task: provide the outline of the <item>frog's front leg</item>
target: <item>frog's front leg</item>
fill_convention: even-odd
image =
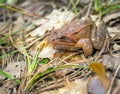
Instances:
[[[84,39],[80,39],[76,44],[75,47],[79,47],[82,48],[83,51],[86,57],[87,56],[92,55],[93,51],[93,46],[90,40],[91,39],[86,38],[82,38]]]
[[[106,28],[104,23],[103,22],[98,20],[99,21],[96,21],[97,24],[93,26],[93,28],[91,32],[91,38],[93,45],[95,49],[100,50],[102,49],[106,38],[106,34],[105,29]]]
[[[110,36],[107,30],[107,28],[103,29],[105,30],[106,34],[105,40],[102,48],[99,53],[98,57],[97,57],[98,59],[101,55],[101,54],[110,52]]]
[[[98,56],[99,58],[101,55],[101,54],[109,52],[110,38],[110,37],[105,24],[102,20],[97,20],[96,22],[96,26],[95,24],[91,32],[91,38],[93,45],[94,49],[100,50],[100,52]]]

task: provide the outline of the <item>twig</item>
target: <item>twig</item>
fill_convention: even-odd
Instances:
[[[117,69],[111,82],[111,84],[108,90],[107,94],[110,94],[112,89],[113,84],[117,74],[120,68],[120,63]]]
[[[27,15],[31,17],[42,17],[40,16],[39,15],[28,12],[21,8],[19,8],[16,6],[11,6],[7,4],[4,4],[0,3],[0,7],[3,7],[9,10],[21,13]]]
[[[90,8],[91,10],[93,0],[91,0],[89,6],[88,5],[88,10],[86,14],[86,17],[88,17],[90,13]]]

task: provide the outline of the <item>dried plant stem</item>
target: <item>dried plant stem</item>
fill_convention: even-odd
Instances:
[[[88,10],[86,14],[86,18],[87,17],[89,16],[92,5],[93,0],[91,0],[89,5]]]
[[[117,69],[111,82],[111,84],[108,90],[107,94],[110,94],[112,89],[113,84],[117,74],[120,68],[120,63]]]

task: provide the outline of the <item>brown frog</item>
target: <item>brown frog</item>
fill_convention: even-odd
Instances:
[[[82,48],[85,55],[88,56],[92,54],[94,49],[100,50],[103,46],[106,36],[105,27],[104,23],[101,21],[99,21],[99,23],[97,25],[93,22],[91,18],[86,18],[88,19],[84,19],[80,20],[80,19],[75,20],[69,24],[58,30],[53,31],[50,36],[49,38],[49,42],[54,45],[53,46],[53,47],[58,50],[71,51],[77,51]]]

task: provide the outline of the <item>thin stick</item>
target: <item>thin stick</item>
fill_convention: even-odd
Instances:
[[[107,94],[111,94],[110,93],[112,89],[113,84],[117,74],[120,68],[120,63],[117,69],[113,78],[111,82],[111,84],[108,90]]]
[[[89,5],[87,13],[86,12],[86,17],[88,17],[90,13],[90,10],[92,6],[92,1],[94,0],[91,0]]]

